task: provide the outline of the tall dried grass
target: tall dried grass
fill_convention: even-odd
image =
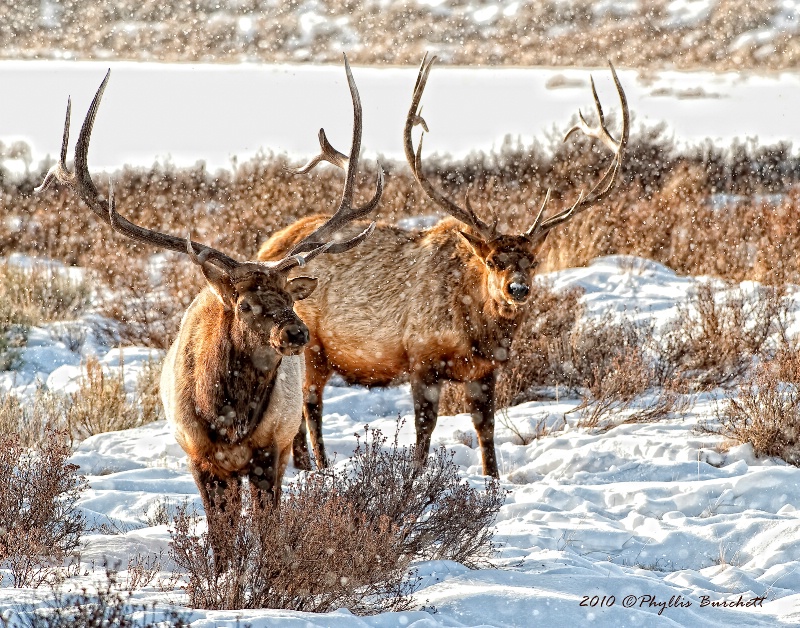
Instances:
[[[668,0],[613,5],[600,10],[595,2],[547,0],[521,4],[512,12],[499,11],[484,25],[475,20],[475,8],[487,4],[448,3],[447,10],[422,3],[388,3],[375,0],[331,0],[320,9],[326,20],[310,31],[302,26],[299,2],[277,3],[267,0],[254,0],[222,5],[214,1],[163,3],[120,2],[102,6],[83,0],[74,0],[69,4],[70,20],[59,19],[34,0],[15,2],[15,12],[0,25],[0,49],[4,57],[46,58],[66,49],[77,58],[117,58],[149,61],[236,62],[246,61],[295,63],[301,61],[340,63],[343,41],[353,62],[363,64],[389,63],[416,64],[426,50],[434,50],[448,62],[464,65],[603,66],[608,58],[619,64],[629,63],[633,50],[639,68],[765,69],[794,68],[800,55],[793,31],[780,32],[767,43],[754,39],[744,44],[740,36],[775,26],[776,3],[754,3],[747,0],[725,0],[709,4],[708,15],[697,23],[676,22],[670,15]]]

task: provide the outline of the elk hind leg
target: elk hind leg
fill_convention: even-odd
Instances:
[[[311,464],[306,433],[310,433],[311,440],[318,468],[328,467],[328,461],[325,451],[322,433],[322,402],[324,387],[331,374],[331,369],[326,357],[318,341],[312,340],[305,352],[306,364],[306,370],[304,386],[304,419],[301,423],[298,433],[295,437],[292,448],[295,466],[303,470],[311,470]]]
[[[439,399],[441,391],[441,381],[434,377],[427,377],[414,373],[411,377],[411,387],[415,413],[416,446],[415,461],[418,470],[423,467],[429,451],[433,432],[435,428],[438,416]]]
[[[477,434],[478,443],[481,451],[484,475],[499,478],[494,440],[495,422],[495,373],[493,372],[479,380],[464,383],[467,397],[470,404],[473,423]]]

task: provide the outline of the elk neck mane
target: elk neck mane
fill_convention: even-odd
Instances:
[[[198,415],[212,426],[219,440],[233,444],[239,443],[253,432],[265,410],[264,402],[269,399],[282,357],[270,349],[270,368],[265,368],[262,361],[259,368],[254,361],[253,348],[233,327],[233,314],[225,309],[210,290],[206,289],[199,295],[195,305],[187,314],[197,316],[197,322],[191,342],[185,347],[187,363],[191,368],[194,385],[194,401]]]
[[[461,280],[450,286],[449,295],[455,325],[463,326],[472,343],[472,349],[476,356],[483,359],[504,361],[503,355],[497,356],[497,348],[501,347],[507,350],[522,315],[522,308],[498,303],[491,297],[488,287],[488,268],[470,249],[458,232],[470,229],[455,219],[447,218],[428,230],[426,236],[437,241],[441,245],[443,250],[451,249],[451,258],[462,273]]]

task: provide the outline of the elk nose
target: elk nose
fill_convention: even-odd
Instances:
[[[282,335],[283,337],[283,344],[293,346],[302,346],[308,343],[309,337],[307,328],[303,325],[292,324],[284,328]]]
[[[529,294],[530,290],[529,286],[523,283],[515,282],[511,282],[508,287],[508,291],[512,298],[516,300],[520,301],[526,298]]]

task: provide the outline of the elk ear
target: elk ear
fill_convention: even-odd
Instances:
[[[233,283],[229,275],[223,271],[210,264],[202,263],[200,267],[209,287],[222,304],[226,311],[232,310],[237,297]]]
[[[479,237],[460,230],[459,235],[463,238],[472,251],[480,258],[484,260],[488,257],[491,252],[491,249],[485,240]]]
[[[286,290],[291,294],[295,301],[297,301],[305,299],[313,293],[318,283],[318,279],[314,278],[301,276],[289,280],[286,285]]]

